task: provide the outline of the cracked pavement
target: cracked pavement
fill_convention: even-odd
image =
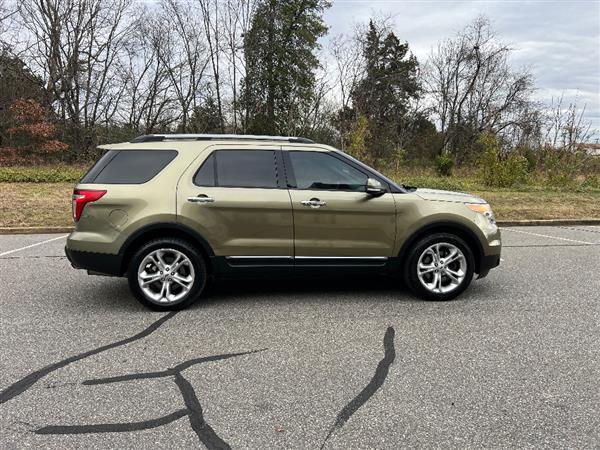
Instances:
[[[262,448],[533,447],[598,447],[600,438],[600,226],[520,227],[503,230],[503,262],[484,279],[475,282],[459,299],[442,304],[416,300],[394,281],[386,278],[215,283],[204,299],[189,309],[170,316],[146,310],[129,295],[126,279],[90,276],[71,268],[63,253],[64,240],[57,235],[0,235],[0,448],[42,447],[47,448],[202,448]],[[121,382],[94,383],[90,381],[130,375]],[[126,424],[118,431],[94,425]]]

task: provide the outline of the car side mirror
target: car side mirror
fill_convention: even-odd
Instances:
[[[382,183],[377,180],[372,178],[368,178],[366,186],[366,192],[368,195],[375,196],[383,195],[386,191],[385,187],[382,184]]]

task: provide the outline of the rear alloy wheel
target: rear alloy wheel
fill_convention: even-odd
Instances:
[[[140,249],[132,259],[128,275],[131,290],[141,303],[155,310],[170,310],[181,309],[193,302],[203,290],[206,280],[206,270],[204,261],[191,245],[184,241],[166,238],[149,242]]]
[[[186,296],[194,282],[195,276],[193,265],[189,259],[182,253],[174,249],[169,248],[165,249],[158,249],[148,254],[142,261],[138,270],[138,283],[141,289],[146,296],[153,301],[161,304],[177,302]]]
[[[458,237],[450,234],[439,233],[428,237],[418,242],[410,251],[405,276],[409,286],[419,297],[431,300],[448,300],[454,298],[464,291],[472,281],[474,269],[474,260],[473,253],[465,242]]]

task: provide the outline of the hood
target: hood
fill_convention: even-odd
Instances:
[[[471,194],[459,192],[441,190],[418,188],[415,193],[420,197],[426,200],[443,201],[467,203],[487,203],[483,199],[477,196]]]

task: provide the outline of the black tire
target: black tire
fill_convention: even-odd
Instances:
[[[462,239],[455,235],[447,233],[435,233],[420,240],[411,247],[407,253],[406,264],[404,264],[404,279],[406,284],[416,296],[425,300],[440,301],[447,301],[455,298],[467,289],[474,277],[475,260],[473,252],[467,243]],[[464,278],[461,283],[450,292],[442,293],[433,292],[426,288],[421,282],[418,275],[418,267],[419,259],[425,250],[436,243],[447,243],[456,246],[463,254],[467,265]]]
[[[192,244],[186,241],[174,238],[159,238],[146,243],[139,248],[131,259],[129,263],[127,274],[130,289],[132,293],[140,303],[149,308],[158,311],[182,310],[197,300],[205,288],[207,279],[207,274],[206,263],[203,257]],[[192,284],[187,293],[182,298],[172,302],[166,303],[161,303],[154,301],[148,297],[144,293],[138,282],[138,269],[146,257],[152,252],[161,248],[177,250],[187,257],[193,266],[194,274],[194,278]]]

